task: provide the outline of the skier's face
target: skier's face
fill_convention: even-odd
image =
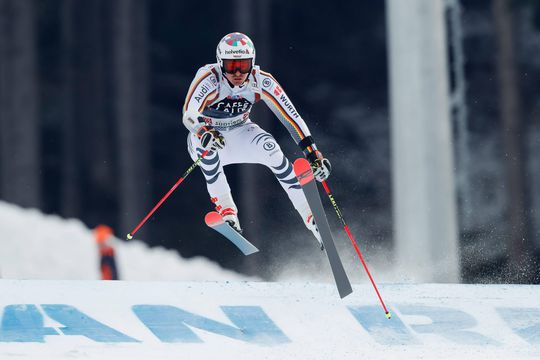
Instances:
[[[235,73],[225,73],[225,77],[227,78],[229,82],[235,86],[241,86],[246,80],[249,75],[249,73],[245,74],[242,74],[238,68]]]

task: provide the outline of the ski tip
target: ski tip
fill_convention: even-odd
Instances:
[[[213,227],[224,223],[224,221],[221,215],[218,213],[214,211],[207,213],[205,217],[205,222],[208,226]]]
[[[294,170],[297,177],[299,181],[302,186],[309,182],[314,180],[314,176],[309,163],[306,159],[302,158],[300,158],[294,161]]]

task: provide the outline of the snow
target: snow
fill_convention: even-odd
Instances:
[[[519,360],[540,359],[540,287],[531,285],[397,284],[379,283],[379,289],[393,317],[388,321],[370,283],[353,284],[353,294],[341,300],[333,284],[322,284],[303,279],[270,283],[256,281],[226,270],[205,259],[183,259],[174,252],[158,248],[149,248],[140,241],[115,241],[121,276],[129,281],[97,281],[97,252],[90,231],[79,221],[62,219],[0,202],[0,265],[3,277],[0,281],[0,359],[180,359],[338,359],[490,359]]]
[[[98,266],[98,250],[91,231],[80,221],[73,219],[66,220],[57,216],[43,214],[34,209],[25,209],[0,201],[0,277],[12,279],[59,279],[96,280],[100,278]],[[142,241],[134,240],[127,242],[115,238],[112,243],[116,251],[117,263],[121,278],[127,280],[247,280],[248,277],[222,268],[217,264],[201,257],[185,260],[174,251],[158,247],[150,248]]]
[[[0,285],[0,305],[6,309],[14,304],[34,304],[44,319],[43,326],[54,329],[54,335],[45,335],[43,343],[11,341],[0,343],[1,359],[196,359],[349,359],[356,358],[379,359],[540,359],[540,340],[538,336],[540,324],[540,288],[536,286],[456,285],[383,285],[381,289],[390,306],[394,318],[387,320],[369,285],[355,285],[353,294],[343,300],[339,299],[334,287],[328,284],[240,282],[134,282],[1,280]],[[88,337],[99,332],[96,327],[77,320],[80,316],[76,312],[69,321],[68,311],[54,311],[54,307],[64,309],[68,306],[123,334],[129,341],[92,340]],[[171,322],[182,310],[199,321],[187,320],[191,335],[185,332],[181,321]],[[514,311],[510,320],[501,315],[509,308]],[[254,317],[253,310],[266,316],[267,320]],[[8,327],[3,322],[0,340]],[[369,315],[353,315],[368,311]],[[19,313],[28,310],[19,306]]]

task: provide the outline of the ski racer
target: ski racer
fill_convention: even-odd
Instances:
[[[205,177],[210,198],[218,213],[238,232],[242,232],[237,210],[223,167],[230,164],[252,163],[265,165],[272,171],[285,191],[308,229],[312,232],[324,250],[319,232],[304,194],[298,182],[290,162],[285,156],[273,136],[251,121],[250,114],[253,105],[261,100],[266,104],[287,129],[310,163],[317,181],[327,180],[331,170],[330,163],[317,148],[306,124],[280,85],[271,74],[263,71],[255,63],[255,48],[249,37],[244,34],[236,32],[225,35],[217,45],[217,63],[206,65],[199,69],[189,88],[183,109],[183,123],[190,133],[187,140],[189,154],[194,161],[208,149],[208,154],[202,159],[200,167]]]

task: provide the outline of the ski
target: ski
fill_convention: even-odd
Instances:
[[[230,241],[240,249],[244,255],[249,255],[260,251],[225,221],[219,213],[213,211],[206,214],[205,219],[206,225],[218,232]]]
[[[343,266],[335,245],[319,194],[312,170],[310,164],[306,159],[301,158],[294,161],[294,170],[300,184],[304,192],[318,228],[322,239],[333,274],[340,297],[343,298],[353,292],[352,288]]]

